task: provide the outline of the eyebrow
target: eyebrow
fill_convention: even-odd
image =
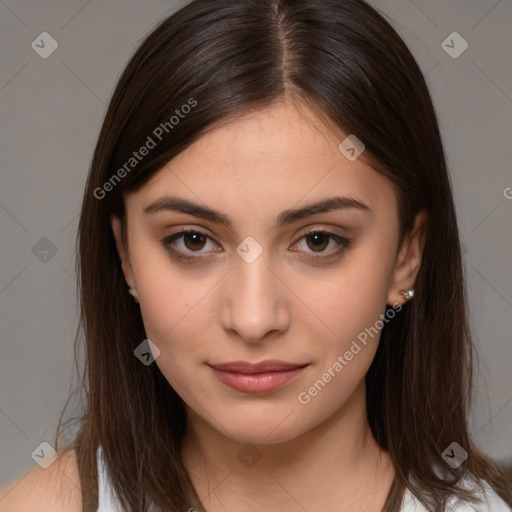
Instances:
[[[190,201],[186,199],[173,196],[164,196],[144,208],[143,213],[148,215],[164,211],[172,211],[191,215],[206,220],[223,225],[231,229],[233,226],[231,220],[226,215],[219,211]],[[333,197],[313,203],[297,209],[289,209],[282,212],[278,215],[275,227],[285,225],[307,217],[321,213],[326,213],[332,211],[354,209],[369,212],[372,210],[365,204],[355,198],[345,197]]]

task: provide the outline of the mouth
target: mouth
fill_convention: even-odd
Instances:
[[[302,373],[309,364],[293,363],[273,360],[271,361],[263,361],[255,364],[242,361],[228,363],[207,365],[212,368],[214,375],[224,384],[238,391],[246,393],[258,394],[271,392],[281,388]]]

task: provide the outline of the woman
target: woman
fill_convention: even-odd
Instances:
[[[476,448],[469,435],[467,422],[472,380],[472,354],[456,215],[438,124],[424,78],[409,50],[389,24],[363,0],[193,0],[160,24],[142,43],[119,80],[104,120],[86,186],[78,236],[82,323],[87,347],[86,410],[76,439],[60,455],[76,454],[70,465],[80,478],[82,510],[208,510],[319,510],[383,511],[412,510],[510,510],[511,492],[497,463]]]

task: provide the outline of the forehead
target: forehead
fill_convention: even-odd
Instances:
[[[248,113],[215,126],[154,174],[142,188],[128,197],[127,203],[141,211],[148,205],[164,195],[180,195],[192,201],[215,205],[217,209],[229,210],[276,211],[336,195],[350,196],[364,202],[373,210],[386,209],[395,212],[396,208],[394,189],[388,179],[373,169],[363,153],[354,161],[349,160],[338,147],[348,134],[329,128],[310,110],[304,107],[298,108],[290,102],[282,103]]]

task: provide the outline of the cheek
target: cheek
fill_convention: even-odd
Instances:
[[[187,286],[181,286],[181,283],[175,281],[166,287],[162,281],[154,286],[147,285],[147,291],[139,294],[141,311],[143,321],[147,335],[163,350],[182,350],[193,351],[196,345],[195,340],[199,340],[204,337],[208,312],[208,301],[207,297],[208,287],[192,284],[187,281]]]
[[[348,399],[364,378],[375,356],[383,326],[394,320],[385,316],[388,281],[392,260],[376,249],[372,251],[363,251],[348,262],[330,279],[326,279],[320,293],[316,297],[314,311],[322,321],[322,342],[319,346],[317,364],[313,367],[301,390],[303,394],[297,397],[300,404],[309,403],[308,415],[319,407],[328,411],[333,410]],[[382,320],[383,315],[386,321]]]
[[[375,356],[377,350],[382,329],[386,324],[394,320],[386,315],[387,272],[384,265],[369,267],[365,264],[360,266],[356,265],[347,268],[346,275],[340,275],[338,279],[331,281],[318,298],[315,313],[329,329],[323,328],[322,342],[316,352],[317,362],[311,369],[297,396],[297,402],[306,406],[303,413],[315,419],[322,409],[324,416],[329,414],[347,401],[362,382]],[[315,340],[315,332],[310,334]]]
[[[205,336],[205,323],[211,315],[208,311],[210,307],[208,296],[209,291],[215,284],[218,279],[215,275],[201,277],[190,270],[183,270],[176,264],[172,262],[166,252],[156,248],[150,252],[134,254],[132,262],[136,277],[140,309],[147,336],[161,349],[161,355],[176,353],[185,349],[189,352],[193,351],[198,340]]]
[[[159,347],[160,353],[155,362],[170,385],[186,400],[188,394],[200,393],[200,384],[196,379],[198,363],[204,363],[204,336],[209,330],[206,324],[208,316],[207,311],[207,298],[206,293],[211,286],[207,287],[194,283],[174,275],[173,279],[161,276],[157,280],[150,279],[146,280],[139,295],[142,317],[147,337]]]
[[[331,339],[334,346],[340,350],[367,329],[375,325],[384,311],[387,299],[390,263],[383,257],[372,257],[366,254],[361,256],[356,255],[334,275],[330,275],[322,285],[321,292],[316,294],[313,309],[322,322],[328,329],[324,328],[327,340]],[[314,287],[318,289],[317,282]]]

